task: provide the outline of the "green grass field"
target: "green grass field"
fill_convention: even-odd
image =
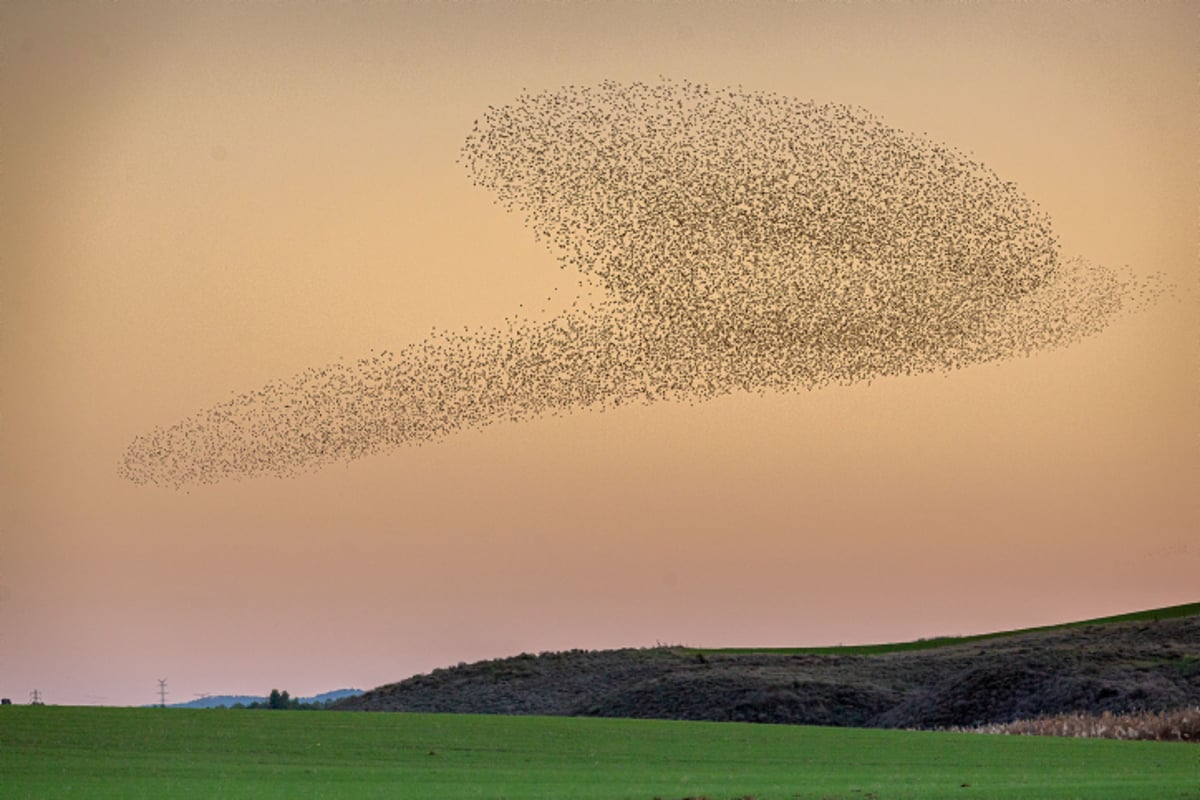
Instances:
[[[868,655],[925,650],[1030,633],[1124,622],[1147,622],[1191,616],[1200,614],[1200,603],[1192,603],[1104,617],[1037,627],[964,636],[937,637],[907,642],[860,645],[814,647],[744,648],[681,648],[688,652],[744,654],[763,653],[785,654]]]
[[[687,797],[728,798],[879,800],[961,798],[1164,800],[1200,797],[1200,747],[1190,744],[706,723],[566,718],[213,710],[180,710],[12,706],[0,708],[0,798],[387,798],[453,800],[460,798],[542,798],[549,800],[676,800]]]

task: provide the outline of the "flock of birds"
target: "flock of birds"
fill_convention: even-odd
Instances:
[[[118,469],[131,481],[180,487],[265,474],[281,476],[439,439],[461,430],[631,402],[698,401],[733,392],[791,391],[978,364],[1068,344],[1103,329],[1121,309],[1154,297],[1153,286],[1081,260],[1063,260],[1048,218],[1012,184],[955,150],[892,128],[862,109],[666,80],[659,84],[609,82],[521,96],[508,106],[490,107],[465,140],[460,159],[477,185],[488,189],[570,267],[597,288],[601,299],[545,322],[511,316],[501,328],[463,332],[435,331],[422,341],[357,360],[317,367],[228,400],[168,427],[136,437]]]

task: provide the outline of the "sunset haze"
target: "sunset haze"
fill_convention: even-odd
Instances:
[[[549,650],[678,644],[711,647],[853,644],[1034,626],[1200,600],[1200,310],[1197,221],[1200,204],[1200,21],[1190,4],[1006,3],[491,3],[129,5],[7,4],[0,8],[0,304],[0,694],[23,704],[34,689],[53,704],[150,704],[167,676],[171,700],[285,689],[297,697],[348,686],[367,688],[462,661]],[[1063,254],[1161,279],[1162,296],[1072,346],[960,369],[783,393],[738,392],[702,402],[654,402],[504,423],[284,478],[258,477],[177,488],[130,483],[117,468],[135,437],[307,369],[401,348],[443,329],[503,328],[507,316],[549,321],[592,291],[463,168],[460,151],[476,120],[527,91],[666,78],[861,107],[893,126],[971,155],[1014,184],[1052,220]]]

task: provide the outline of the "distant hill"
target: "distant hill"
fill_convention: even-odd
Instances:
[[[202,697],[185,703],[168,704],[167,708],[209,708],[232,707],[239,704],[246,705],[257,702],[264,703],[268,700],[267,696],[222,695]],[[301,704],[317,704],[335,701],[357,696],[364,692],[359,689],[338,689],[311,697],[299,698]]]
[[[251,703],[265,701],[265,697],[238,695],[222,695],[201,697],[189,702],[167,704],[167,708],[208,708],[231,707],[238,704],[247,705]]]
[[[893,645],[787,650],[707,650],[664,648],[530,654],[437,670],[338,701],[333,709],[621,717],[761,722],[897,728],[931,728],[1007,722],[1041,715],[1077,712],[1165,710],[1200,704],[1200,603],[1058,626]]]

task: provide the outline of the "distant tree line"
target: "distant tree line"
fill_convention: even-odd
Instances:
[[[272,689],[266,701],[258,701],[247,704],[236,703],[232,708],[282,710],[325,710],[333,701],[306,703],[301,702],[298,698],[292,698],[287,690]]]

